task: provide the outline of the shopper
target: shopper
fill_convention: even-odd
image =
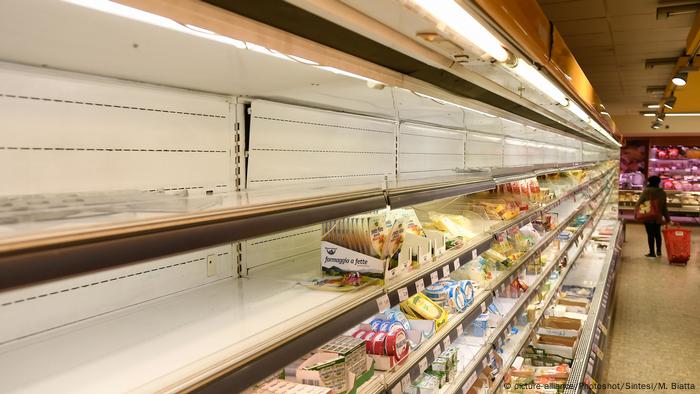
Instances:
[[[661,231],[661,226],[665,218],[666,224],[671,222],[667,206],[667,196],[663,189],[659,187],[661,180],[659,176],[652,176],[648,178],[648,184],[642,193],[636,205],[638,210],[640,205],[647,201],[651,202],[653,207],[657,211],[655,216],[644,221],[646,231],[648,240],[649,252],[645,257],[654,257],[661,256],[661,244],[662,240]]]

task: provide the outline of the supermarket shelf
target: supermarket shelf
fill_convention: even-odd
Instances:
[[[494,189],[496,185],[490,173],[485,177],[483,173],[477,172],[471,176],[468,174],[461,176],[457,176],[437,178],[432,178],[433,182],[426,184],[424,180],[413,180],[397,182],[393,184],[389,184],[386,192],[388,205],[394,208],[400,208],[444,198],[452,197]]]
[[[505,375],[523,347],[528,343],[534,333],[534,330],[544,316],[544,312],[550,305],[564,281],[568,273],[575,264],[582,251],[584,246],[589,240],[595,228],[601,220],[604,209],[599,208],[606,206],[607,196],[599,206],[596,218],[583,225],[571,239],[566,248],[553,261],[558,262],[564,257],[564,253],[568,252],[571,245],[576,244],[578,248],[574,257],[568,265],[562,271],[556,283],[552,286],[552,290],[543,301],[544,306],[541,314],[540,312],[534,322],[529,323],[523,331],[524,335],[519,338],[518,342],[514,347],[515,351],[504,361],[502,369],[496,377],[490,390],[489,393],[494,393],[500,386]],[[591,231],[581,242],[576,241],[583,236],[583,230],[588,227],[592,222]],[[550,273],[554,266],[547,269],[547,277]],[[544,281],[539,280],[537,287]],[[534,293],[527,296],[528,300]]]
[[[117,387],[171,388],[175,390],[197,389],[205,392],[240,391],[262,379],[272,370],[278,369],[380,311],[378,301],[389,296],[398,303],[398,289],[401,283],[392,284],[387,290],[373,286],[349,293],[313,291],[297,283],[298,272],[290,273],[288,278],[259,273],[249,278],[226,279],[213,284],[151,302],[25,339],[19,346],[12,344],[0,354],[0,363],[14,365],[18,368],[4,384],[20,386],[35,385],[40,392],[45,384],[54,387],[70,386],[80,379],[77,373],[92,373],[86,370],[71,368],[79,364],[94,368],[123,371],[125,377]],[[492,290],[508,279],[509,272],[494,282],[493,287],[481,292],[471,309],[454,319],[432,339],[434,343],[421,347],[423,356],[432,359],[430,353],[448,337],[454,338],[472,322],[467,318],[482,312],[478,308],[492,297]],[[35,360],[42,354],[64,354],[61,349],[83,343],[97,343],[108,342],[113,345],[91,347],[69,362],[62,362],[46,356],[42,365],[31,368],[20,360]],[[464,256],[465,263],[480,250],[478,245],[464,248],[444,257],[436,264],[417,274],[425,283],[433,283],[431,273],[445,273],[438,266],[454,268],[454,255]],[[147,355],[160,354],[168,358],[158,362],[157,369],[124,360],[149,360]],[[54,378],[44,381],[20,372],[37,369],[53,371]],[[318,254],[313,253],[303,260],[311,278],[318,269]],[[406,371],[415,373],[417,352],[406,364]],[[488,233],[478,240],[478,244],[488,247],[494,234]],[[533,255],[532,251],[517,263],[518,268]],[[516,218],[510,225],[522,223],[525,218]],[[400,381],[402,377],[395,373],[392,382]],[[403,280],[403,284],[417,281],[413,278]],[[101,360],[93,365],[89,360]],[[84,386],[89,391],[97,388]],[[214,318],[208,314],[215,310]],[[149,375],[141,372],[150,369]],[[537,217],[528,213],[527,218]],[[143,324],[148,321],[158,324]],[[567,220],[577,213],[580,207]]]
[[[404,386],[418,378],[425,368],[425,366],[433,362],[446,347],[466,330],[468,330],[471,322],[479,316],[493,300],[493,296],[490,290],[486,290],[481,292],[476,296],[472,305],[464,312],[456,315],[448,322],[444,328],[434,334],[431,338],[410,354],[401,366],[394,371],[388,372],[384,375],[385,384],[388,392],[393,392],[397,386]]]
[[[418,292],[417,287],[423,287],[449,275],[460,267],[462,263],[470,261],[490,248],[491,243],[496,235],[510,228],[524,226],[559,204],[563,200],[580,191],[608,175],[608,171],[580,185],[576,188],[544,206],[530,211],[525,214],[504,223],[479,237],[470,241],[467,245],[455,250],[451,250],[439,257],[435,263],[426,265],[420,269],[393,281],[387,288],[387,292],[391,305],[397,305],[400,301],[400,293],[406,294],[410,297]],[[564,221],[541,242],[525,254],[506,274],[496,285],[499,286],[523,264],[549,243],[566,225],[568,219]],[[583,204],[579,209],[573,212],[570,217],[579,213],[584,208]],[[605,187],[604,184],[592,197],[599,195]]]
[[[269,193],[240,192],[221,196],[209,196],[187,200],[203,200],[218,199],[215,205],[205,210],[176,214],[149,214],[143,219],[133,215],[121,215],[118,222],[108,221],[112,216],[100,217],[98,221],[81,222],[81,227],[67,227],[77,224],[69,220],[45,223],[44,226],[55,230],[48,232],[29,232],[7,237],[0,243],[0,289],[4,289],[163,256],[244,239],[259,235],[386,207],[385,196],[381,188],[370,190],[354,191],[325,195],[319,190],[284,194],[288,199],[279,202]]]
[[[406,376],[410,376],[410,380],[414,380],[422,373],[421,369],[416,363],[420,362],[427,355],[428,361],[432,360],[431,354],[447,336],[452,340],[456,338],[473,320],[481,311],[473,308],[485,300],[475,300],[474,304],[465,313],[457,315],[455,319],[455,324],[460,325],[462,329],[455,327],[454,329],[450,326],[441,333],[436,333],[429,346],[425,346],[425,350],[420,350],[410,357],[401,368],[392,373],[387,374],[385,378],[389,393],[404,381]],[[492,297],[504,283],[513,279],[513,274],[517,271],[537,253],[545,248],[564,230],[571,220],[587,207],[587,203],[582,203],[580,207],[576,208],[572,213],[534,247],[518,260],[511,268],[489,284],[488,288],[479,294],[490,293]],[[520,306],[513,307],[511,319],[504,318],[501,325],[494,330],[487,341],[491,345],[502,335],[517,311],[531,295],[526,295],[519,300]],[[590,199],[594,201],[606,188],[604,184]],[[537,279],[540,281],[547,277],[543,274]],[[533,285],[529,291],[533,291],[539,283],[537,285]],[[551,269],[557,264],[552,263]],[[450,275],[448,271],[444,276]],[[465,382],[468,377],[464,375]],[[600,209],[602,204],[595,209]]]
[[[72,391],[77,392],[105,392],[106,387],[118,393],[139,389],[144,392],[191,390],[209,382],[201,391],[214,392],[224,387],[231,392],[241,391],[343,332],[349,327],[377,313],[379,309],[376,301],[383,293],[379,287],[367,287],[351,293],[317,291],[306,288],[295,280],[300,272],[291,272],[285,277],[272,277],[263,273],[255,277],[228,279],[171,296],[6,344],[0,348],[0,364],[5,367],[0,391],[11,391],[15,388],[22,388],[28,392]],[[309,254],[297,268],[311,275],[318,272],[319,251]],[[81,381],[85,376],[104,376],[104,370],[119,371],[112,379]],[[79,348],[80,352],[68,350]],[[76,391],[79,381],[81,389]]]
[[[285,200],[279,200],[279,192],[241,192],[177,199],[179,213],[157,211],[156,207],[174,202],[165,195],[165,202],[151,202],[146,211],[134,210],[116,214],[103,215],[77,220],[67,219],[24,225],[7,225],[0,227],[0,234],[6,235],[0,242],[0,290],[135,262],[239,240],[336,218],[383,208],[390,202],[402,206],[494,188],[494,179],[468,179],[457,177],[448,181],[442,180],[428,184],[397,185],[388,189],[376,188],[363,190],[361,185],[338,189],[284,190]],[[129,207],[128,199],[116,205]]]
[[[589,167],[595,165],[595,162],[582,162],[580,163],[572,163],[560,164],[555,167],[546,164],[540,165],[501,168],[493,170],[494,181],[498,184],[510,182],[529,178],[541,175],[545,175],[558,172],[580,169]]]
[[[682,161],[680,162],[689,161],[700,160],[700,158],[686,158],[668,159],[650,158],[649,161],[666,162],[677,162]]]
[[[494,329],[487,342],[492,345],[496,344],[500,339],[505,337],[514,324],[513,321],[518,312],[536,293],[536,291],[573,245],[580,245],[579,253],[587,241],[590,235],[582,243],[577,240],[582,237],[583,231],[593,222],[597,223],[602,216],[603,211],[610,194],[609,192],[601,201],[595,209],[597,218],[579,227],[576,232],[572,236],[569,241],[552,260],[552,261],[543,271],[530,286],[527,292],[523,294],[512,308],[507,316],[503,318],[499,326]],[[450,386],[448,393],[456,393],[460,390],[468,389],[471,385],[468,381],[475,372],[469,369],[465,369],[456,380],[458,383]],[[559,287],[566,275],[565,274],[573,264],[570,263],[565,269],[564,273],[560,277],[558,283],[555,288]],[[498,387],[503,376],[503,370],[496,379],[496,383],[493,387]],[[492,347],[487,347],[483,352],[485,356],[490,351]],[[555,293],[553,291],[545,303],[548,304]],[[520,339],[525,342],[529,336],[529,332]],[[506,366],[512,364],[514,357],[508,363],[504,363],[504,371]],[[575,216],[573,215],[564,223],[567,224]],[[535,324],[529,327],[534,327],[536,323]],[[576,261],[575,257],[572,261]]]
[[[623,232],[621,225],[618,221],[611,240],[615,246],[607,250],[605,261],[591,305],[591,310],[584,326],[572,366],[565,393],[570,394],[580,393],[582,389],[581,383],[589,384],[590,378],[590,371],[594,371],[594,364],[602,360],[601,356],[594,350],[595,342],[599,340],[602,334],[607,336],[607,330],[603,324],[602,317],[609,305],[611,288],[614,282],[615,267],[620,257]]]

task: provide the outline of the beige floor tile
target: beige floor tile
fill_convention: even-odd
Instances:
[[[647,252],[646,235],[642,225],[628,224],[621,263],[618,267],[615,301],[615,312],[600,383],[617,383],[662,382],[668,384],[668,390],[656,392],[700,392],[700,322],[700,228],[693,228],[692,256],[687,266],[671,266],[665,257],[654,259],[644,258]],[[696,391],[669,390],[673,382],[695,384]],[[630,394],[640,390],[625,390]],[[617,391],[606,390],[606,394]]]

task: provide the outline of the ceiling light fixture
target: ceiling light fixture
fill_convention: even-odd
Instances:
[[[653,121],[651,128],[654,129],[658,129],[662,126],[661,121],[660,123],[657,119],[654,123]]]
[[[464,39],[470,42],[498,61],[502,62],[507,60],[509,56],[508,52],[504,48],[500,41],[483,26],[463,8],[453,0],[410,0],[408,1],[432,16],[440,24],[447,27]]]
[[[656,115],[656,120],[660,122],[663,122],[665,118],[666,115],[664,113],[660,113]]]
[[[685,86],[687,83],[688,73],[686,72],[678,72],[672,79],[672,83],[677,86]]]
[[[677,99],[675,96],[671,96],[664,101],[664,107],[668,109],[673,109]]]
[[[572,101],[569,101],[568,106],[567,104],[566,108],[580,119],[586,123],[590,123],[591,119],[588,115],[582,108]]]
[[[700,116],[700,113],[668,113],[667,116],[676,117],[691,117]]]
[[[606,116],[611,117],[610,113],[606,111],[601,111],[600,114]]]
[[[565,94],[555,85],[549,80],[537,69],[522,59],[516,57],[514,65],[506,64],[517,75],[546,95],[562,106],[567,106],[569,101]]]
[[[660,108],[660,104],[646,104],[646,107],[650,109],[656,109]]]

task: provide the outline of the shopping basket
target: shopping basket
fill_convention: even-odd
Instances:
[[[665,226],[663,232],[668,259],[670,264],[687,264],[690,257],[691,241],[690,230],[679,227],[681,226],[673,227]]]

